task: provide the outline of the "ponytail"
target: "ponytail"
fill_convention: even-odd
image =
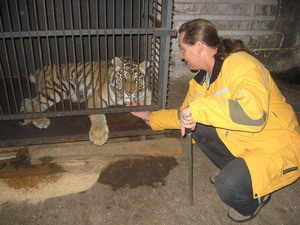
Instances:
[[[242,41],[242,40],[231,38],[226,38],[224,39],[220,38],[220,41],[218,46],[216,55],[214,56],[215,60],[219,61],[223,61],[224,60],[231,54],[237,52],[244,51],[250,53],[249,49],[246,47]]]

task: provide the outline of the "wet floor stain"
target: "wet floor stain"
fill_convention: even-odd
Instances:
[[[134,188],[145,185],[155,188],[161,185],[165,185],[165,178],[168,176],[171,169],[179,165],[174,157],[164,156],[158,156],[156,157],[152,156],[148,156],[143,158],[138,158],[126,159],[118,161],[112,163],[105,169],[101,173],[99,177],[97,182],[103,184],[110,185],[114,191],[125,187]]]
[[[29,152],[27,148],[22,148],[17,151],[16,157],[9,159],[0,161],[0,180],[4,181],[8,185],[13,188],[17,189],[24,188],[26,189],[35,188],[42,182],[54,182],[59,179],[59,178],[64,171],[62,167],[56,164],[52,163],[37,165],[31,165]]]

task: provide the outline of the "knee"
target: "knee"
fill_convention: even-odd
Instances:
[[[215,182],[215,186],[220,197],[222,201],[227,202],[239,200],[239,199],[248,197],[252,197],[252,186],[251,177],[248,168],[242,159],[236,157],[236,159],[227,164],[220,172],[218,176],[216,177]]]
[[[215,186],[218,194],[222,201],[226,203],[232,200],[235,196],[234,192],[235,188],[235,183],[234,178],[226,175],[227,174],[222,173],[222,169],[220,173],[216,178],[215,181]]]

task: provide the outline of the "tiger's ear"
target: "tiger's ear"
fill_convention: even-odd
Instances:
[[[117,71],[118,70],[122,67],[123,62],[122,61],[119,57],[115,57],[114,60],[113,58],[111,62],[113,66],[114,65]]]
[[[142,73],[145,74],[146,74],[146,70],[150,65],[151,64],[147,61],[142,61],[144,62],[140,63],[139,67]]]

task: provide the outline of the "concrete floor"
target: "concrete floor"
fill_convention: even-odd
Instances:
[[[65,225],[84,224],[88,225],[93,224],[114,225],[118,224],[139,225],[160,225],[164,224],[173,225],[194,225],[198,224],[215,225],[225,225],[235,224],[227,216],[228,207],[221,202],[213,185],[209,182],[209,178],[215,169],[213,165],[195,145],[194,148],[194,203],[192,207],[189,201],[187,141],[178,136],[183,152],[175,157],[179,165],[172,169],[166,179],[165,185],[159,185],[155,188],[146,186],[142,186],[135,188],[123,188],[113,192],[110,186],[94,182],[88,189],[65,195],[49,198],[33,203],[29,200],[23,201],[8,201],[0,203],[0,225],[10,225],[61,224]],[[300,209],[300,180],[274,193],[270,201],[253,220],[243,223],[254,225],[299,225]],[[187,78],[170,80],[169,107],[178,107],[187,89]],[[284,82],[280,82],[280,86],[288,99],[299,113],[300,109],[299,97],[300,85],[290,85]],[[86,175],[96,171],[100,173],[104,165],[98,165],[102,162],[95,162],[77,165],[67,165],[70,170],[77,171],[78,167],[84,168]],[[86,182],[81,174],[74,172],[74,182],[70,185],[70,189],[81,183]],[[82,176],[76,183],[76,174]]]

